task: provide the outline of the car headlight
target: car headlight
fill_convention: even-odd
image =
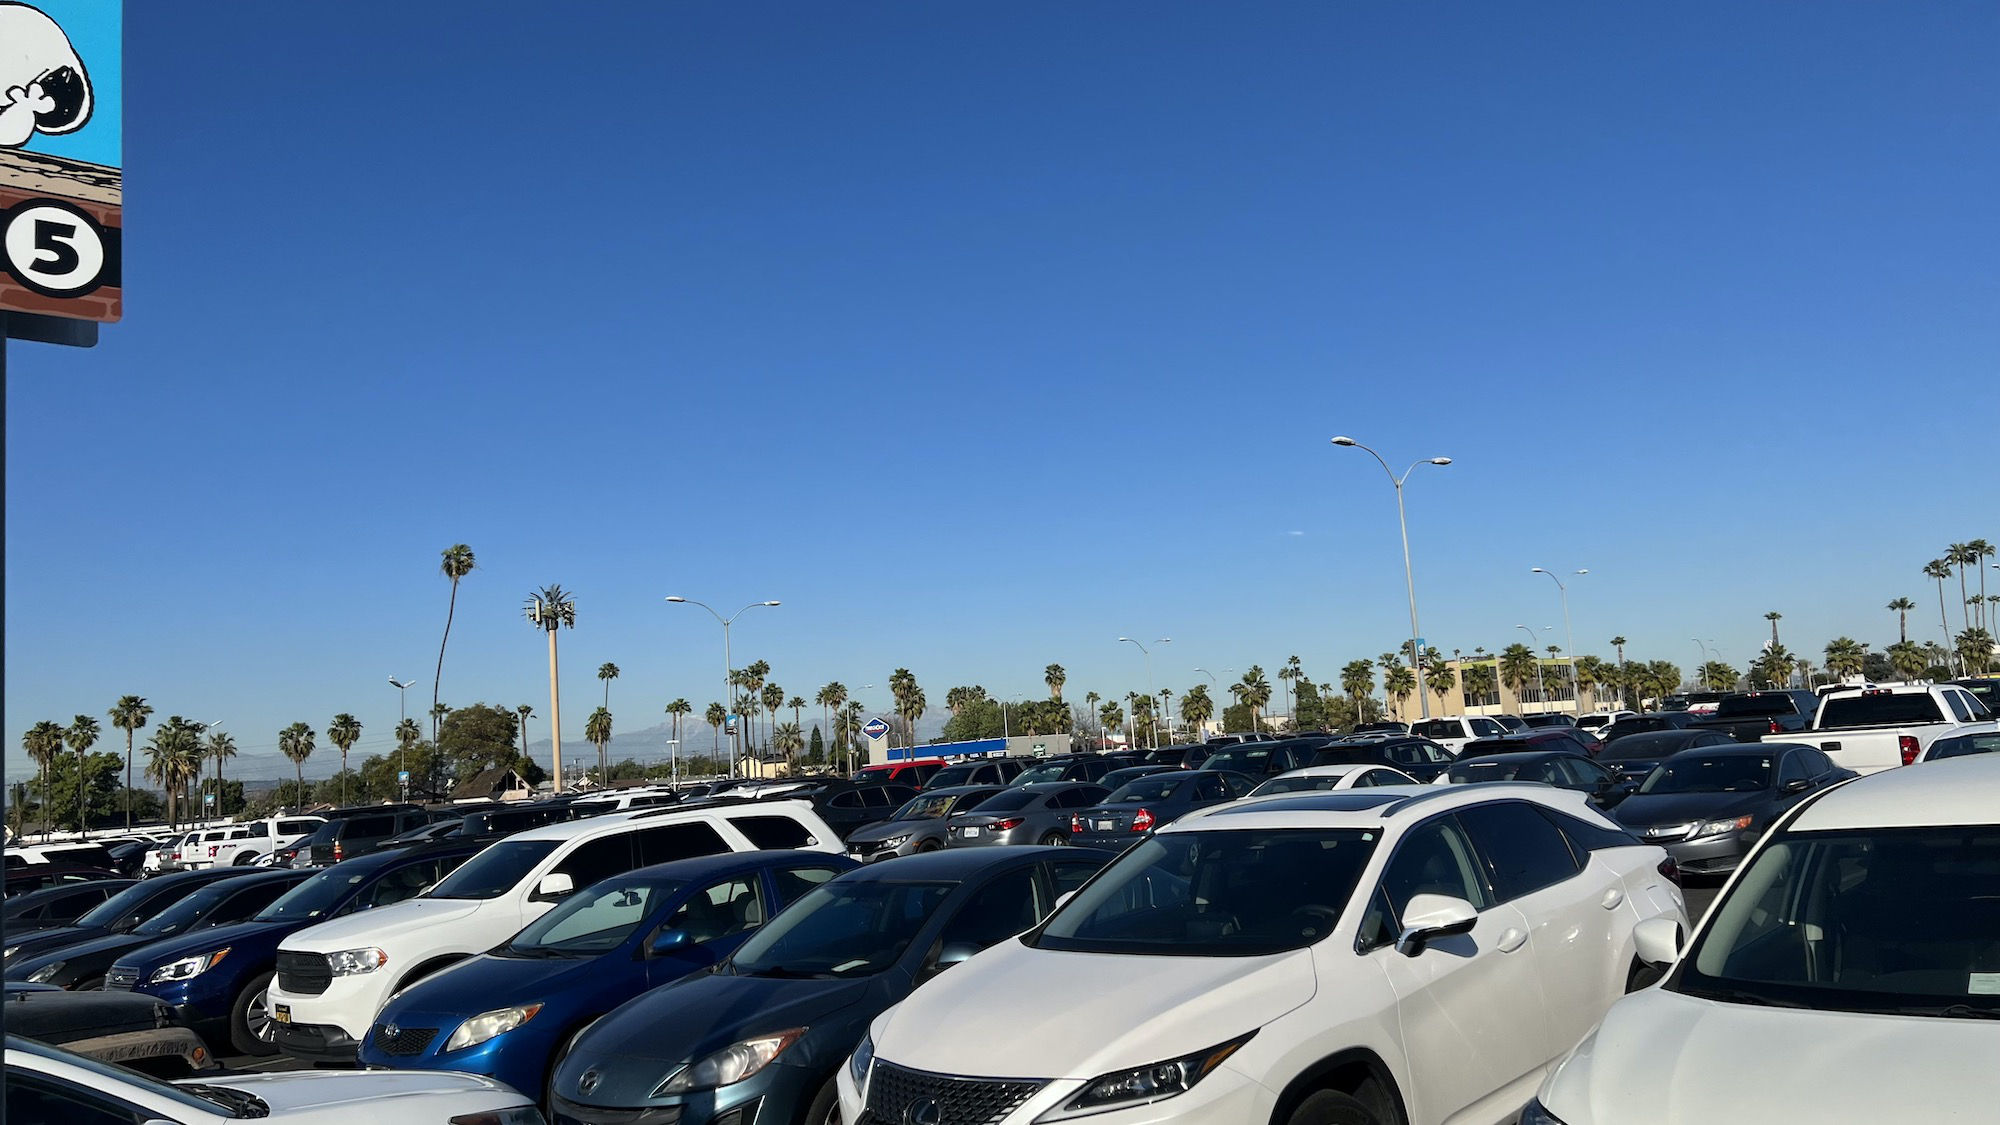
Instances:
[[[32,983],[47,983],[60,973],[66,963],[62,961],[56,961],[45,965],[31,973],[26,980]]]
[[[498,1110],[477,1112],[455,1116],[449,1119],[448,1125],[545,1125],[545,1120],[537,1108],[533,1106],[518,1106]]]
[[[858,1091],[863,1088],[874,1058],[874,1048],[871,1035],[864,1031],[864,1036],[848,1061],[848,1072]]]
[[[452,1051],[482,1043],[528,1022],[543,1006],[539,1003],[494,1010],[477,1015],[461,1023],[445,1043],[445,1051]]]
[[[1041,1115],[1037,1122],[1055,1121],[1159,1101],[1184,1093],[1214,1071],[1257,1033],[1252,1032],[1199,1052],[1150,1065],[1104,1075],[1090,1081],[1082,1091],[1060,1106]]]
[[[907,842],[910,838],[910,834],[907,833],[886,838],[880,842],[880,847],[886,849],[898,847]]]
[[[1548,1111],[1538,1099],[1531,1101],[1523,1111],[1519,1119],[1519,1125],[1564,1125],[1563,1121]]]
[[[216,951],[169,962],[161,966],[148,975],[147,984],[153,984],[188,980],[199,975],[220,962],[230,950],[226,947]]]
[[[802,1027],[739,1041],[675,1071],[652,1092],[651,1097],[668,1096],[729,1086],[755,1075],[804,1034],[807,1029]]]
[[[4,950],[0,950],[0,961],[10,960],[20,949],[19,945],[7,946]]]
[[[1697,825],[1687,838],[1692,839],[1747,829],[1752,824],[1754,817],[1747,815],[1737,817],[1717,819],[1703,822]]]
[[[326,955],[331,973],[335,976],[358,975],[372,972],[384,966],[389,958],[383,950],[373,947],[338,951]]]

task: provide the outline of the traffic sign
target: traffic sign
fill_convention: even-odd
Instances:
[[[879,739],[885,736],[890,730],[889,724],[879,717],[872,719],[862,727],[862,733],[870,739]]]
[[[398,780],[399,784],[407,784],[410,779],[410,774],[408,770],[398,770]]]
[[[212,791],[204,794],[204,804],[211,805],[215,803],[216,798],[216,794]]]

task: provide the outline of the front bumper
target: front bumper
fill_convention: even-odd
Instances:
[[[361,1037],[367,1033],[391,983],[379,972],[333,977],[324,991],[317,995],[302,995],[286,992],[274,978],[268,996],[273,1019],[275,1041],[285,1053],[314,1061],[354,1062]]]
[[[1093,1113],[1083,1119],[1094,1125],[1164,1125],[1168,1123],[1251,1122],[1270,1120],[1276,1106],[1276,1095],[1257,1081],[1225,1064],[1185,1093],[1151,1103]],[[1088,1085],[1088,1080],[1058,1079],[1047,1082],[1041,1089],[998,1119],[998,1125],[1025,1125],[1072,1099]],[[844,1125],[905,1125],[892,1106],[884,1117],[869,1111],[862,1089],[854,1083],[844,1060],[837,1077],[838,1103]],[[964,1080],[982,1082],[1001,1080],[963,1075]]]
[[[1733,871],[1738,867],[1753,845],[1760,829],[1754,828],[1666,844],[1664,848],[1683,872],[1701,875],[1722,875]]]
[[[386,1038],[384,1021],[377,1019],[359,1044],[355,1061],[370,1069],[411,1069],[465,1072],[489,1076],[538,1101],[547,1087],[549,1063],[565,1031],[562,1012],[550,1010],[540,1014],[549,1017],[532,1021],[472,1046],[446,1052],[443,1047],[466,1018],[465,1014],[397,1012],[394,1020],[402,1035],[395,1039]]]
[[[274,1021],[272,1025],[274,1042],[284,1054],[310,1062],[352,1065],[357,1061],[359,1043],[338,1026],[296,1023],[280,1023]]]
[[[658,1104],[633,1108],[614,1108],[577,1103],[557,1094],[551,1097],[552,1125],[791,1125],[802,1118],[825,1078],[801,1068],[776,1063],[737,1085],[689,1094],[676,1100],[660,1099]]]

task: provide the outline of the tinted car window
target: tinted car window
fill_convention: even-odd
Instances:
[[[678,824],[662,825],[644,829],[637,833],[637,866],[646,866],[687,858],[724,853],[733,850],[712,824],[699,820]]]
[[[967,899],[946,924],[942,937],[943,944],[969,943],[981,949],[1031,928],[1037,920],[1034,874],[1032,866],[998,875]]]
[[[1055,894],[1059,896],[1074,891],[1083,885],[1100,867],[1099,863],[1071,860],[1057,860],[1051,866]]]
[[[808,846],[815,841],[803,824],[791,818],[779,816],[738,817],[730,821],[759,849],[790,849]],[[648,860],[648,865],[656,861]]]
[[[1058,792],[1051,803],[1054,808],[1075,808],[1084,807],[1098,803],[1107,795],[1105,790],[1096,786],[1081,786]]]
[[[1800,710],[1792,696],[1776,693],[1735,696],[1719,701],[1715,714],[1718,718],[1731,717],[1757,717],[1796,714]]]
[[[1822,706],[1818,726],[1825,728],[1858,727],[1874,725],[1917,724],[1943,721],[1943,715],[1935,701],[1927,694],[1879,694],[1857,693],[1830,696]]]
[[[281,897],[298,883],[279,880],[270,880],[245,888],[228,897],[208,918],[208,924],[221,925],[250,919]]]
[[[798,867],[773,870],[772,875],[782,905],[790,902],[841,873],[839,869],[820,867]]]
[[[1518,801],[1464,808],[1458,815],[1485,860],[1497,901],[1508,902],[1570,878],[1580,869],[1576,858],[1560,831],[1533,808]]]
[[[1492,905],[1481,863],[1462,827],[1449,815],[1416,828],[1404,837],[1382,875],[1361,929],[1363,948],[1390,943],[1400,929],[1402,913],[1416,894],[1431,894],[1463,899],[1481,911]]]
[[[2000,734],[1972,734],[1937,740],[1929,752],[1928,760],[1938,760],[1969,755],[2000,752]]]
[[[1595,823],[1550,809],[1537,806],[1536,811],[1554,824],[1571,843],[1580,860],[1587,852],[1609,848],[1635,846],[1641,842],[1620,829]]]
[[[390,835],[397,831],[397,820],[392,816],[363,816],[351,818],[341,823],[345,826],[339,834],[342,839],[363,839]]]
[[[982,814],[1017,811],[1025,808],[1038,800],[1039,795],[1016,788],[1004,791],[989,798],[977,806],[977,811]]]
[[[1651,772],[1637,792],[1646,794],[1744,792],[1770,788],[1773,763],[1770,756],[1754,754],[1700,754],[1688,753],[1665,762]]]

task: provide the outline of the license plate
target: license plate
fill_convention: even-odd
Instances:
[[[1095,829],[1099,831],[1111,831],[1114,826],[1114,822],[1107,820],[1100,820],[1094,822]]]
[[[292,1021],[289,1005],[280,1003],[273,1006],[271,1015],[274,1022],[288,1024]]]
[[[974,838],[980,835],[980,829],[977,827],[966,827],[961,829],[961,836],[964,838]]]

